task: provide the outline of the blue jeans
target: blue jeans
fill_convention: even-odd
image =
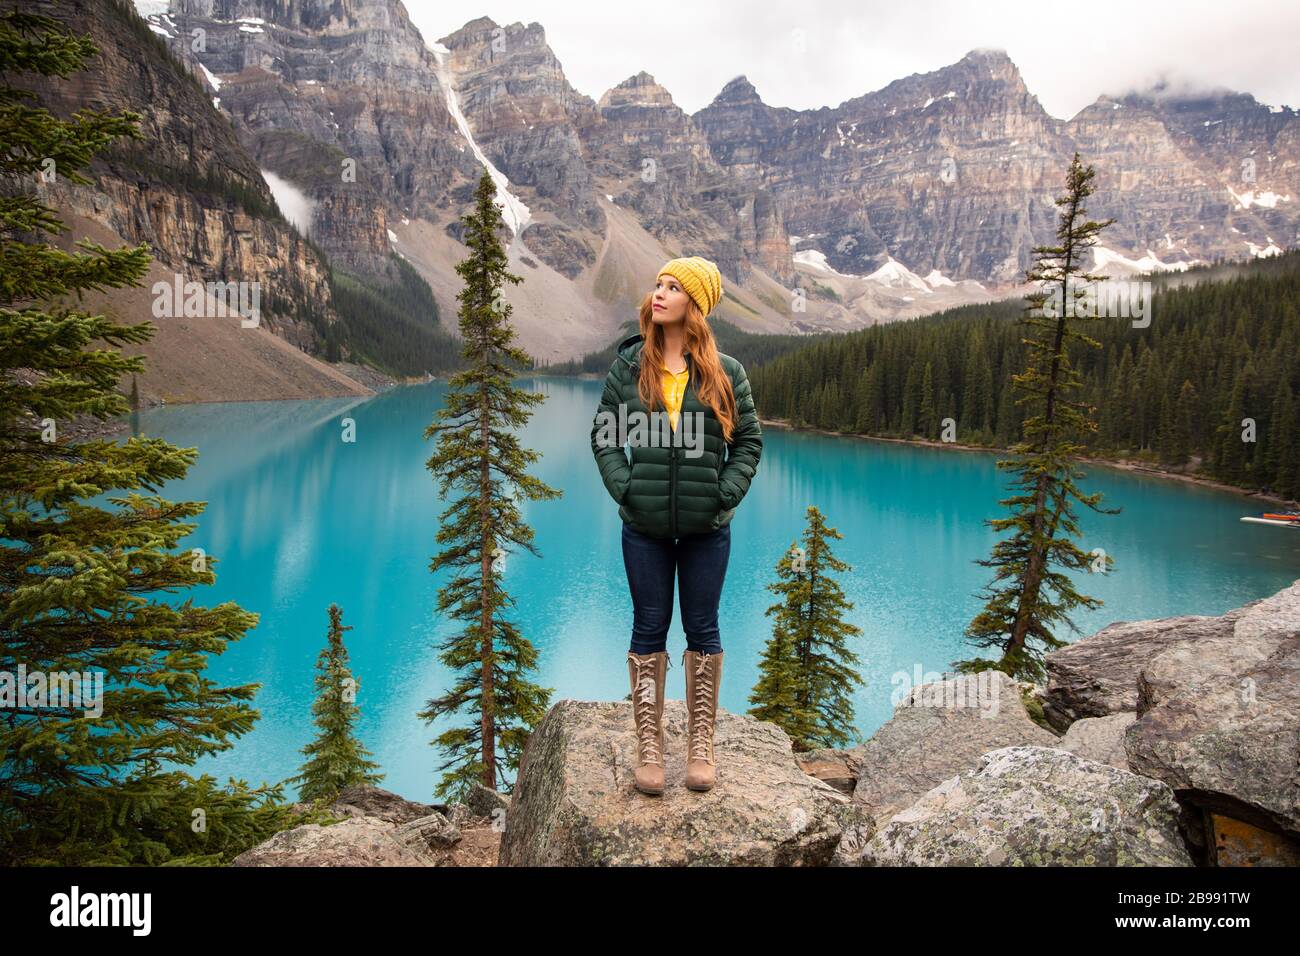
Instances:
[[[687,535],[676,539],[649,537],[623,522],[622,549],[634,610],[630,652],[642,655],[666,650],[667,633],[672,619],[675,573],[680,585],[680,605],[688,649],[698,653],[721,654],[718,608],[730,550],[730,524],[711,532]]]

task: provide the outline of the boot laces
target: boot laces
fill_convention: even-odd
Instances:
[[[691,744],[691,759],[706,761],[710,759],[709,749],[713,733],[713,680],[708,655],[700,654],[697,658],[697,664],[695,672],[695,699],[691,702],[694,717]]]
[[[662,759],[659,751],[658,730],[655,720],[655,714],[657,703],[657,687],[654,671],[654,660],[634,660],[637,675],[636,710],[636,718],[643,763],[662,764]]]

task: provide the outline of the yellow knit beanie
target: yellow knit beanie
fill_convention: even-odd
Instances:
[[[722,296],[721,274],[715,264],[709,260],[696,256],[672,259],[662,267],[657,277],[667,274],[677,279],[690,297],[699,307],[704,316],[708,316]]]

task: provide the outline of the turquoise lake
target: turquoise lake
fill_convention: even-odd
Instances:
[[[209,503],[184,547],[202,547],[218,560],[216,585],[160,598],[211,606],[229,599],[262,616],[257,627],[211,663],[206,675],[222,683],[261,682],[256,729],[192,770],[273,783],[295,774],[311,736],[314,664],[326,638],[329,603],[341,605],[361,712],[358,734],[387,775],[381,785],[411,799],[430,800],[441,757],[428,742],[440,731],[416,717],[427,701],[451,684],[435,645],[457,627],[436,613],[437,590],[449,572],[429,573],[442,504],[424,463],[434,448],[422,435],[445,395],[445,383],[433,382],[362,399],[172,406],[135,415],[137,430],[201,452],[187,478],[163,488],[165,497]],[[890,716],[895,673],[940,672],[974,652],[961,638],[991,572],[977,565],[995,539],[983,520],[998,515],[1005,480],[990,454],[799,433],[766,426],[760,471],[732,523],[732,550],[720,611],[725,667],[719,705],[743,713],[769,627],[775,564],[802,532],[805,507],[815,503],[845,538],[834,543],[837,555],[853,567],[839,577],[861,634],[854,643],[865,684],[856,695],[857,728],[865,740]],[[524,431],[524,445],[544,453],[531,471],[565,494],[558,500],[521,504],[542,558],[523,553],[507,556],[505,584],[517,603],[511,615],[541,654],[535,680],[555,690],[551,698],[622,699],[627,693],[626,655],[633,613],[622,561],[618,509],[601,484],[588,442],[601,382],[541,378],[521,383],[548,396]],[[1084,591],[1106,601],[1103,608],[1076,616],[1083,635],[1116,620],[1217,613],[1273,593],[1300,578],[1300,534],[1238,521],[1263,507],[1243,496],[1091,466],[1084,488],[1103,491],[1120,516],[1083,513],[1084,549],[1103,548],[1116,562],[1111,572],[1081,575]],[[680,609],[674,608],[667,696],[682,698]],[[356,442],[344,443],[342,421],[355,419]]]

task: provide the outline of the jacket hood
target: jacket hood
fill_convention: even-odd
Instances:
[[[637,358],[644,343],[644,336],[638,332],[624,339],[617,347],[617,354],[628,366],[635,367],[638,363]]]

